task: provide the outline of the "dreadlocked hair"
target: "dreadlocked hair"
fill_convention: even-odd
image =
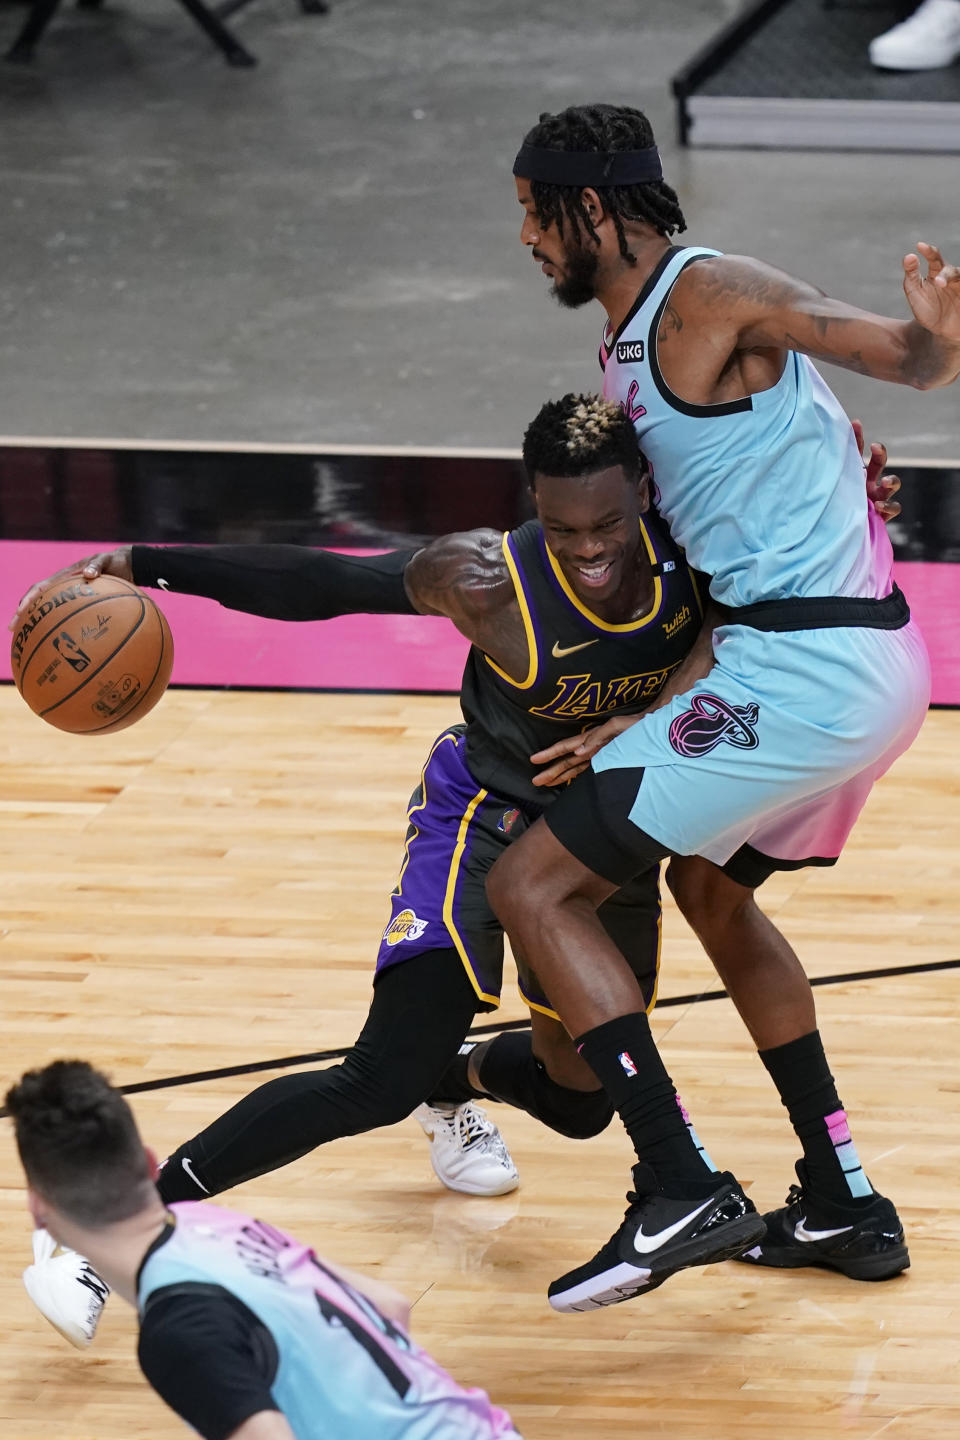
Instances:
[[[535,487],[536,476],[567,477],[587,476],[620,465],[629,479],[637,478],[645,466],[633,425],[618,406],[598,395],[569,393],[559,400],[545,403],[525,432],[523,444],[523,459],[530,487]]]
[[[644,113],[630,107],[598,104],[569,108],[556,114],[542,113],[538,124],[523,137],[526,145],[562,151],[608,152],[647,149],[655,144],[652,128]],[[623,221],[644,221],[665,237],[686,230],[686,224],[676,193],[663,179],[624,186],[594,186],[616,228],[621,256],[632,265],[637,262],[627,243]],[[545,227],[555,224],[562,237],[565,216],[577,230],[581,227],[597,242],[598,235],[581,201],[582,188],[531,181],[531,192],[540,221]]]

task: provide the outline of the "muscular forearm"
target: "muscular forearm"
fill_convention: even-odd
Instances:
[[[290,545],[156,547],[135,545],[131,548],[134,583],[212,598],[228,608],[277,619],[300,621],[325,619],[348,613],[417,613],[404,587],[403,571],[416,551],[393,551],[385,555],[365,557]]]
[[[904,325],[904,356],[902,368],[902,377],[904,382],[923,390],[946,386],[956,380],[960,372],[960,343],[952,343],[932,333],[915,320]]]

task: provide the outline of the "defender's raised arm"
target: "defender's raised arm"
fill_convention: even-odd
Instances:
[[[872,377],[927,390],[951,383],[960,372],[960,269],[945,263],[937,247],[919,244],[926,270],[915,253],[903,258],[904,290],[914,316],[913,320],[898,320],[865,311],[830,297],[816,287],[749,257],[729,255],[702,260],[689,268],[675,288],[673,301],[681,326],[689,309],[709,311],[716,344],[726,343],[731,351],[748,352],[767,349],[791,349]]]

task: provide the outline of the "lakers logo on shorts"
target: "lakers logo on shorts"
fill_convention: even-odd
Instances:
[[[732,706],[717,696],[702,694],[693,697],[690,709],[677,716],[671,724],[668,736],[672,748],[683,757],[692,758],[706,754],[723,742],[739,748],[750,749],[758,747],[759,739],[756,731],[759,709],[756,703],[745,706]]]
[[[387,927],[383,935],[383,942],[392,947],[405,940],[416,940],[422,936],[427,926],[427,921],[419,919],[412,909],[406,908],[395,916]]]

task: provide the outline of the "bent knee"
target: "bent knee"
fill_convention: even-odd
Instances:
[[[703,930],[725,926],[754,904],[753,891],[732,880],[716,866],[700,857],[682,857],[671,861],[666,872],[666,883],[680,911],[689,924],[698,934]]]
[[[503,926],[509,931],[513,925],[532,913],[537,913],[555,901],[547,874],[533,856],[529,858],[520,846],[511,847],[493,865],[486,878],[486,894],[488,902]]]
[[[599,1134],[609,1125],[614,1113],[614,1107],[603,1089],[586,1092],[570,1089],[554,1083],[551,1088],[548,1123],[552,1129],[570,1139],[589,1139]]]

